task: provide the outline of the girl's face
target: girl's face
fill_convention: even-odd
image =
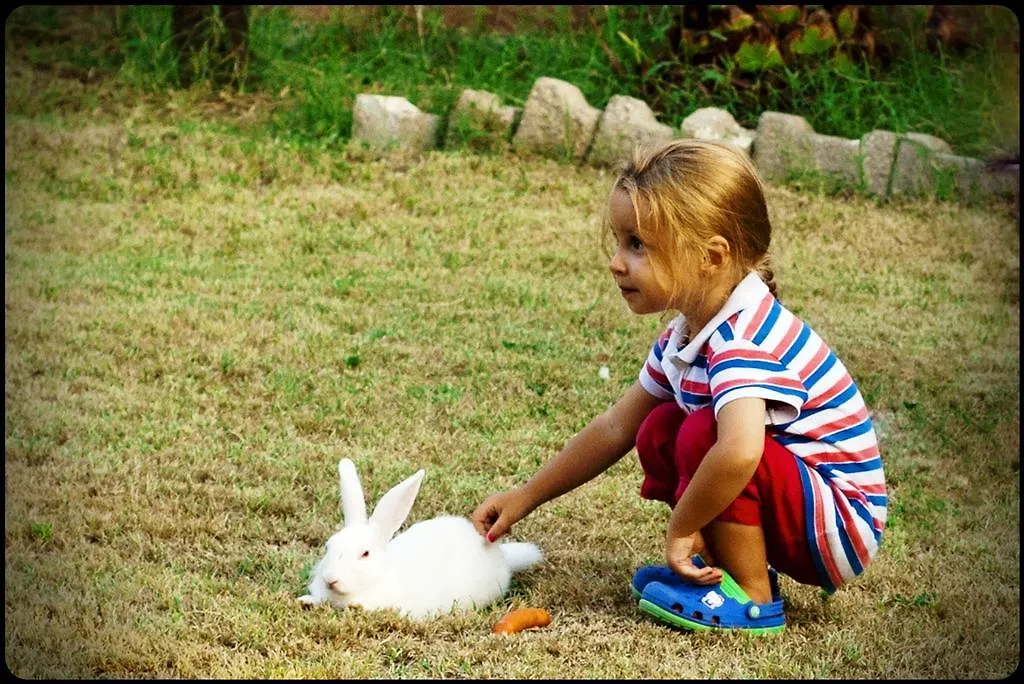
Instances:
[[[629,194],[621,188],[616,188],[611,195],[609,202],[609,221],[615,245],[615,250],[609,264],[610,271],[622,295],[631,311],[638,314],[662,312],[672,306],[670,290],[656,278],[648,246],[641,241],[637,234],[636,215]]]

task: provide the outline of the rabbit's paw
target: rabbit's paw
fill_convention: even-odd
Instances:
[[[303,608],[311,608],[320,604],[322,602],[311,595],[307,594],[307,595],[300,596],[297,600],[299,601]]]

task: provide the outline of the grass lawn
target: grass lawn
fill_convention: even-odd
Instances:
[[[995,678],[1015,671],[1020,653],[1019,228],[1011,207],[908,202],[886,204],[783,187],[769,188],[781,299],[830,343],[858,381],[876,420],[892,501],[881,553],[863,576],[825,602],[818,590],[783,579],[789,627],[778,637],[677,633],[644,617],[629,598],[628,581],[636,566],[660,560],[667,507],[638,499],[641,468],[632,453],[600,478],[540,509],[517,526],[514,537],[539,543],[548,562],[518,577],[508,598],[487,609],[418,625],[387,613],[300,609],[297,600],[324,541],[340,522],[335,466],[342,455],[356,461],[370,502],[420,466],[428,472],[410,520],[447,512],[468,514],[485,495],[521,482],[633,381],[664,319],[631,315],[612,284],[600,246],[601,216],[612,175],[545,161],[444,152],[379,160],[288,145],[261,133],[259,98],[217,103],[180,94],[132,98],[7,66],[5,140],[5,659],[14,674],[34,678]],[[509,637],[491,635],[491,626],[509,607],[545,606],[554,618],[549,628]],[[230,107],[233,126],[211,111]]]

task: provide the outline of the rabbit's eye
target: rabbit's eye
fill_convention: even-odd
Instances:
[[[367,558],[369,555],[369,550],[362,552],[360,556],[362,558]]]

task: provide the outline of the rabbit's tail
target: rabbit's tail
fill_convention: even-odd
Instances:
[[[531,543],[515,542],[505,543],[500,545],[501,552],[510,568],[513,573],[530,568],[543,560],[543,555],[539,547]]]

